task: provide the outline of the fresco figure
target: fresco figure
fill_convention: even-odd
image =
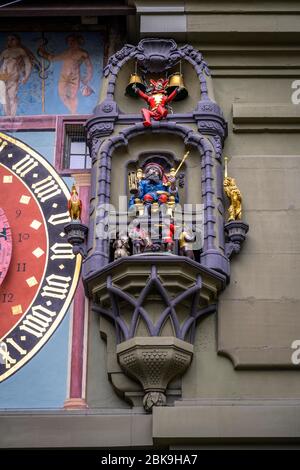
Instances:
[[[46,51],[45,46],[40,46],[38,50],[39,54],[46,59],[52,62],[58,61],[62,61],[62,65],[58,85],[58,89],[59,95],[64,105],[67,107],[71,114],[76,114],[78,103],[78,93],[80,89],[80,84],[82,83],[81,92],[83,96],[88,96],[94,92],[90,86],[88,85],[92,78],[93,74],[93,66],[88,52],[81,47],[84,43],[84,39],[82,35],[75,34],[71,34],[66,37],[67,49],[61,53],[57,54],[52,54]],[[84,75],[81,75],[81,65],[85,65],[86,70]]]
[[[20,37],[16,34],[12,34],[7,37],[7,45],[0,55],[0,102],[3,106],[4,114],[8,116],[15,116],[17,112],[19,85],[27,82],[32,70],[34,60],[34,56],[26,47],[22,45]]]

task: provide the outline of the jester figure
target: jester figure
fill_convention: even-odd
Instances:
[[[157,121],[164,119],[167,116],[168,112],[166,105],[172,101],[176,96],[180,90],[180,87],[178,87],[168,96],[167,93],[166,88],[168,84],[168,80],[160,79],[157,81],[151,79],[150,82],[152,86],[151,90],[147,94],[142,91],[135,85],[133,89],[137,95],[145,100],[148,104],[149,108],[142,108],[141,111],[144,119],[143,123],[145,127],[151,127],[151,118]]]

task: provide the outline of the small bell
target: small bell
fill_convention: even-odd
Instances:
[[[141,77],[136,73],[133,74],[131,74],[129,82],[126,88],[126,92],[125,94],[130,96],[133,97],[137,97],[137,95],[134,91],[133,89],[133,85],[135,84],[137,88],[138,88],[145,93],[146,87],[142,81]]]
[[[169,83],[167,87],[167,93],[168,95],[174,90],[178,87],[181,87],[181,89],[174,99],[173,101],[179,101],[184,99],[188,96],[188,92],[184,85],[183,76],[180,72],[177,72],[170,76],[169,81]]]

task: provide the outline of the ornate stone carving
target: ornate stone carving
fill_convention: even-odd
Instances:
[[[165,406],[166,404],[166,396],[163,392],[158,392],[150,391],[145,394],[143,401],[143,405],[146,411],[149,412],[152,410],[153,406]]]
[[[107,103],[105,103],[102,105],[102,109],[104,113],[108,113],[112,112],[113,108],[113,105],[109,103],[105,102]]]
[[[163,255],[152,255],[145,258],[138,257],[120,258],[117,263],[122,263],[124,268],[130,264],[134,272],[142,261],[144,268],[141,280],[144,287],[138,283],[138,275],[134,276],[136,287],[134,296],[132,286],[127,290],[123,283],[119,286],[114,280],[114,271],[118,272],[117,265],[112,266],[111,270],[98,288],[93,309],[96,312],[114,320],[118,326],[118,342],[127,341],[135,336],[139,322],[143,321],[147,328],[149,336],[160,336],[168,319],[174,332],[174,336],[182,340],[193,341],[194,328],[198,319],[203,316],[216,311],[216,305],[213,301],[208,305],[206,300],[206,305],[201,307],[199,303],[202,291],[202,281],[201,272],[205,277],[207,283],[209,278],[212,285],[217,284],[220,290],[225,278],[202,269],[199,264],[185,257],[168,257]],[[166,272],[172,272],[172,267],[176,261],[176,268],[187,266],[194,267],[194,282],[191,286],[191,279],[183,291],[179,290],[178,295],[174,296],[164,285],[159,274],[161,270],[155,265],[159,262],[164,262]],[[157,292],[158,299],[161,304],[159,315],[153,319],[152,314],[148,309],[147,303],[153,291]],[[124,304],[123,308],[133,309],[133,314],[125,321],[120,312],[120,301]],[[109,304],[98,304],[103,292],[108,292],[110,300]],[[179,316],[180,305],[189,303],[189,308],[185,317]],[[130,281],[130,274],[127,270],[127,280]],[[148,278],[145,283],[145,273],[148,273]]]
[[[172,67],[176,61],[180,60],[180,56],[177,50],[177,45],[174,40],[170,39],[143,39],[138,45],[136,51],[136,58],[142,70],[152,73],[159,73]]]
[[[114,54],[109,60],[108,64],[104,70],[104,76],[109,78],[109,85],[107,97],[113,98],[116,79],[117,75],[124,64],[131,59],[136,60],[141,70],[144,74],[149,73],[159,73],[164,72],[172,68],[182,59],[188,61],[194,68],[200,82],[202,98],[209,99],[207,90],[206,77],[210,75],[209,69],[200,52],[196,50],[190,45],[185,45],[179,48],[173,39],[164,39],[148,38],[142,40],[136,47],[132,45],[127,44],[119,51]]]
[[[227,127],[218,118],[210,116],[210,117],[204,120],[203,121],[203,116],[201,117],[198,114],[197,119],[197,125],[200,132],[204,134],[213,135],[213,136],[217,135],[222,138],[222,142],[223,142],[227,134]]]
[[[216,294],[226,286],[225,276],[204,268],[194,261],[184,257],[162,255],[142,255],[120,258],[104,270],[101,275],[91,278],[87,286],[87,293],[93,300],[93,311],[115,324],[116,331],[118,360],[124,372],[142,384],[145,395],[144,400],[145,409],[149,410],[153,406],[165,404],[165,395],[168,384],[175,376],[180,376],[189,366],[192,355],[192,346],[198,320],[216,311]]]
[[[86,247],[85,243],[86,241],[88,231],[88,227],[80,222],[80,220],[73,220],[63,228],[67,236],[67,240],[73,247],[73,252],[76,256],[79,252],[84,259],[86,256]]]
[[[87,142],[90,150],[90,154],[92,159],[96,159],[100,147],[104,137],[111,134],[113,131],[113,122],[100,122],[93,125],[88,128],[87,135]]]
[[[212,142],[214,146],[216,158],[219,160],[221,160],[222,156],[222,152],[223,148],[222,141],[221,137],[219,135],[215,135],[213,136],[212,137]]]
[[[160,73],[173,67],[181,59],[186,59],[196,68],[196,72],[199,74],[204,71],[208,75],[210,74],[209,69],[200,51],[198,51],[190,45],[185,45],[179,48],[174,40],[170,39],[164,39],[148,38],[140,41],[137,46],[126,44],[121,50],[117,52],[110,58],[108,63],[104,70],[104,76],[107,77],[110,73],[115,74],[125,62],[125,61],[133,58],[138,61],[139,66],[144,73]]]
[[[87,124],[88,137],[93,163],[91,195],[98,216],[91,218],[89,241],[90,248],[83,275],[86,292],[93,303],[93,311],[99,314],[110,328],[114,325],[116,333],[118,365],[112,382],[121,394],[141,392],[140,388],[126,388],[126,383],[139,387],[130,377],[142,385],[144,392],[144,408],[150,412],[152,407],[166,405],[166,390],[171,379],[184,373],[192,360],[194,336],[198,319],[216,311],[218,295],[225,287],[230,275],[229,258],[232,254],[238,252],[248,229],[248,225],[240,221],[232,221],[224,226],[222,152],[223,143],[227,133],[227,126],[220,108],[209,94],[207,79],[209,71],[201,53],[188,44],[179,48],[173,39],[144,39],[136,46],[127,44],[111,58],[104,72],[107,88],[107,97],[95,110],[95,114]],[[168,142],[170,135],[181,139],[184,146],[191,147],[201,162],[201,177],[202,202],[204,206],[204,245],[197,261],[171,253],[152,254],[143,250],[132,256],[123,256],[111,263],[112,244],[106,239],[99,237],[99,229],[107,223],[102,204],[111,203],[112,162],[115,150],[123,147],[125,151],[135,147],[134,138],[139,146],[140,135],[154,142],[157,134]],[[163,74],[184,59],[194,68],[201,95],[200,101],[194,104],[194,112],[170,115],[159,121],[152,120],[150,129],[145,129],[140,117],[119,111],[115,98],[115,85],[120,70],[129,60],[137,62],[142,73]],[[124,379],[122,387],[116,385],[121,375]],[[129,185],[132,195],[137,186]],[[121,130],[114,134],[115,125]],[[226,245],[224,241],[224,229],[226,236]]]
[[[104,69],[103,73],[106,78],[110,73],[112,73],[114,68],[115,67],[120,64],[120,62],[124,60],[125,58],[129,58],[136,49],[136,47],[132,45],[128,44],[125,44],[123,48],[115,53],[115,54],[111,56],[106,67]]]
[[[127,341],[123,342],[117,346],[117,353],[119,362],[123,370],[130,376],[137,380],[142,384],[145,394],[143,402],[146,411],[151,411],[153,406],[163,406],[166,402],[165,392],[169,382],[178,375],[182,375],[189,366],[192,359],[193,351],[193,347],[191,344],[173,337],[155,337],[149,338],[139,337],[135,337]]]
[[[249,225],[241,221],[233,220],[225,224],[225,233],[227,240],[225,247],[225,253],[228,258],[231,258],[233,254],[237,254],[240,252],[241,246],[245,239],[247,233],[249,229]]]

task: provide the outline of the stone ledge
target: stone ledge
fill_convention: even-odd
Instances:
[[[291,347],[276,347],[268,346],[268,348],[264,347],[248,348],[244,347],[238,348],[218,348],[218,354],[225,357],[229,358],[232,362],[236,370],[272,370],[276,369],[283,370],[281,369],[287,370],[291,369],[293,370],[300,369],[300,365],[292,364],[291,357],[294,351]]]
[[[232,111],[233,117],[233,131],[237,133],[266,132],[300,132],[300,105],[274,103],[233,103]]]
[[[0,431],[1,435],[0,448],[79,448],[151,448],[158,445],[210,443],[215,444],[228,442],[232,444],[245,443],[285,443],[300,442],[300,400],[199,400],[195,399],[177,402],[175,407],[155,408],[152,415],[128,412],[123,414],[112,410],[88,410],[84,411],[40,410],[13,411],[9,410],[0,412]]]
[[[58,411],[38,411],[30,410],[30,412],[22,412],[4,411],[0,412],[0,448],[93,448],[138,447],[145,448],[153,445],[152,440],[152,416],[143,414],[123,414],[109,413],[106,409],[106,413],[100,414],[99,410],[86,412],[72,411],[66,412]]]
[[[280,400],[276,401],[260,400],[245,401],[237,400],[202,402],[201,400],[192,402],[188,401],[181,401],[180,406],[153,410],[153,440],[156,445],[164,445],[180,443],[198,443],[210,441],[215,443],[227,441],[236,442],[274,442],[279,441],[300,442],[300,400]]]

